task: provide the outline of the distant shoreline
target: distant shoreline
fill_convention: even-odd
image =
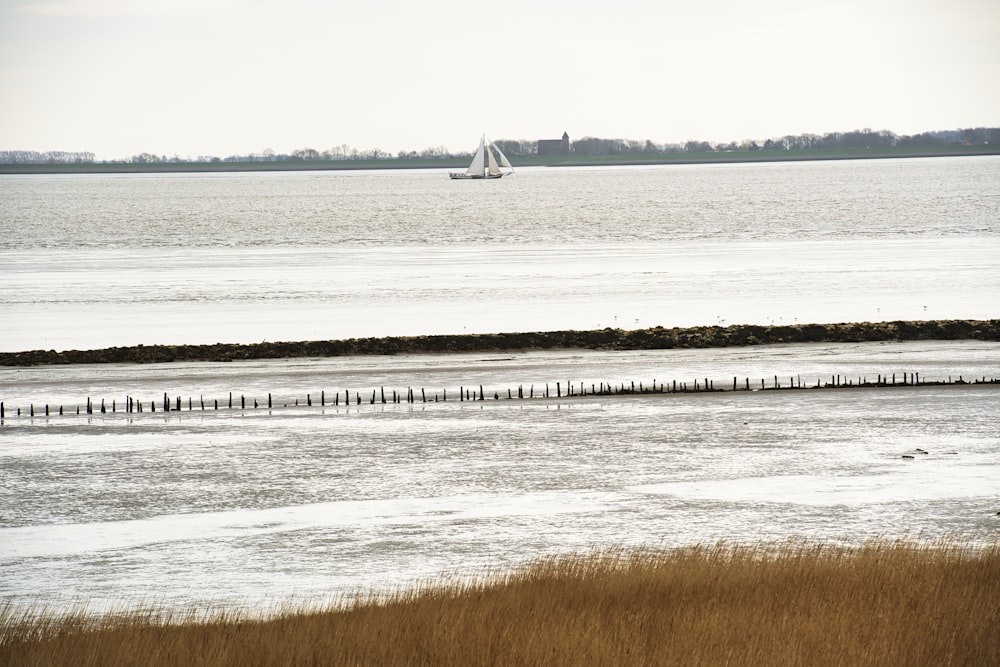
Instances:
[[[824,343],[931,340],[967,340],[1000,341],[1000,319],[985,320],[947,320],[788,325],[743,325],[670,328],[657,327],[639,330],[605,329],[585,331],[517,332],[512,333],[436,335],[291,342],[268,342],[253,344],[222,343],[199,345],[143,345],[89,350],[0,352],[0,366],[19,367],[50,365],[122,363],[142,364],[193,361],[215,362],[286,358],[413,354],[438,354],[476,352],[502,352],[558,349],[633,350],[706,348],[796,343]]]
[[[667,153],[584,156],[527,156],[513,159],[517,167],[641,166],[681,164],[685,165],[908,158],[921,158],[1000,155],[1000,146],[943,146],[907,149],[783,150],[727,151],[692,153]],[[424,169],[449,169],[467,166],[468,156],[445,158],[421,158],[338,160],[238,161],[129,163],[115,162],[36,164],[0,164],[0,174],[88,174],[260,172],[277,171]]]

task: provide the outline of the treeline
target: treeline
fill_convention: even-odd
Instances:
[[[657,143],[651,140],[617,139],[586,137],[570,142],[570,153],[577,156],[666,155],[673,154],[772,151],[887,149],[933,149],[948,146],[1000,146],[1000,128],[980,127],[941,131],[930,131],[912,135],[899,135],[887,130],[874,131],[869,128],[847,132],[834,132],[822,135],[812,134],[788,135],[781,137],[715,143],[693,140],[682,143]],[[303,148],[287,153],[278,153],[270,149],[255,153],[225,157],[205,156],[190,158],[142,153],[115,162],[138,164],[179,163],[196,162],[200,163],[309,162],[366,160],[429,160],[471,157],[471,151],[454,153],[443,146],[429,147],[419,151],[399,151],[396,155],[377,148],[361,150],[343,144],[324,150]],[[89,152],[66,152],[0,151],[0,164],[59,164],[94,163],[94,154]],[[537,156],[538,140],[504,139],[494,141],[509,158]]]
[[[44,152],[15,150],[13,151],[0,151],[0,164],[70,164],[93,163],[95,159],[95,154],[91,152],[78,152],[50,151]]]
[[[822,135],[813,134],[787,135],[783,137],[714,144],[706,141],[658,144],[649,140],[643,141],[586,137],[570,142],[572,154],[581,156],[696,153],[752,151],[841,150],[903,148],[934,148],[946,146],[1000,145],[1000,128],[975,128],[928,132],[912,135],[899,135],[887,130],[874,131],[867,128],[848,132],[835,132]],[[536,153],[537,143],[497,141],[507,156],[532,155]]]

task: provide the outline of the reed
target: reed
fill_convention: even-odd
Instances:
[[[669,551],[622,551],[537,561],[525,569],[438,584],[322,610],[288,609],[264,620],[226,612],[204,619],[191,613],[174,615],[145,612],[88,619],[80,615],[64,619],[0,611],[0,664],[9,665],[577,665],[977,665],[1000,664],[1000,544],[978,549],[942,544],[872,543],[858,548],[788,542],[777,547],[702,546]]]

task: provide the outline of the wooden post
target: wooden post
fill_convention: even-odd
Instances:
[[[241,395],[241,409],[245,409],[245,396],[243,395]]]

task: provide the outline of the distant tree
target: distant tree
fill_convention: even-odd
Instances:
[[[312,148],[301,148],[303,149],[298,149],[292,152],[292,156],[296,159],[306,161],[315,161],[321,158],[320,152]]]
[[[685,144],[685,152],[693,153],[698,152],[710,152],[713,150],[711,145],[705,141],[687,141]]]

